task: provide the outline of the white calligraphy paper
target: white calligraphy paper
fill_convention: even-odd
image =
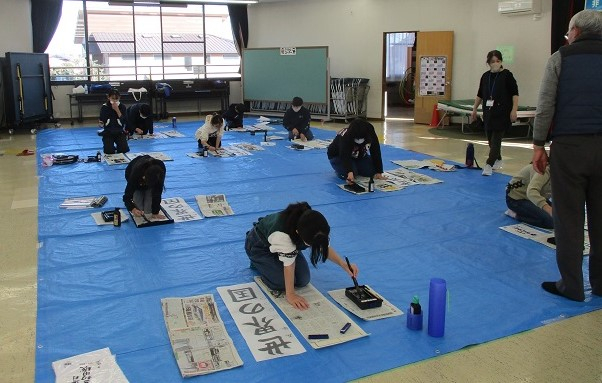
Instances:
[[[263,293],[256,283],[249,283],[217,288],[220,295],[238,328],[250,349],[256,361],[261,361],[303,353],[305,349]]]

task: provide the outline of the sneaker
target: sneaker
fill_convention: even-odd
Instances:
[[[513,210],[509,209],[508,209],[503,213],[506,215],[514,219],[516,219],[517,215]]]
[[[501,160],[496,160],[492,167],[493,170],[498,170],[502,169],[503,165],[503,161]]]
[[[493,169],[491,165],[487,164],[483,167],[482,175],[485,176],[491,176],[493,172]]]

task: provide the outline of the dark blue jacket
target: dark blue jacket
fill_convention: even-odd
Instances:
[[[283,118],[283,125],[287,131],[291,131],[295,128],[301,133],[303,133],[310,128],[311,115],[308,109],[301,105],[300,111],[296,112],[291,108],[286,111]]]
[[[124,104],[120,102],[119,109],[122,117],[118,117],[116,112],[112,108],[112,106],[108,103],[104,103],[101,108],[100,113],[99,119],[103,124],[104,129],[105,133],[114,134],[121,134],[125,132],[127,123],[126,108]]]
[[[602,39],[594,37],[583,36],[571,44],[560,48],[561,60],[561,66],[558,86],[554,126],[551,133],[551,137],[566,135],[576,135],[602,133]]]
[[[138,103],[131,106],[127,108],[127,129],[130,135],[134,134],[137,127],[142,130],[144,134],[153,134],[153,116],[151,115],[145,119],[140,116],[140,109],[143,104]]]

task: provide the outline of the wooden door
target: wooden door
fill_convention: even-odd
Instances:
[[[440,99],[451,100],[451,94],[453,54],[453,31],[438,31],[434,32],[417,32],[416,53],[415,98],[414,111],[414,122],[421,124],[430,124],[432,119],[433,111],[433,107]]]

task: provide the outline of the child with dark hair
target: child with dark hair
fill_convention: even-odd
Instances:
[[[245,113],[246,108],[244,104],[231,104],[226,112],[224,112],[222,116],[226,123],[226,128],[229,129],[239,128],[243,127],[244,111]]]
[[[152,116],[151,109],[149,105],[144,103],[137,103],[127,108],[127,129],[130,136],[134,134],[144,135],[147,134],[153,135],[153,121]]]
[[[199,148],[204,147],[211,151],[217,151],[217,149],[221,147],[221,141],[224,131],[224,118],[218,113],[214,113],[206,116],[205,124],[195,132],[195,137],[197,140]]]
[[[346,180],[350,184],[354,182],[356,175],[368,177],[373,177],[377,179],[384,179],[383,172],[383,166],[379,142],[372,124],[363,119],[356,119],[350,123],[348,127],[339,131],[336,136],[327,149],[327,155],[332,167],[340,178]]]
[[[144,155],[135,158],[127,165],[125,172],[125,178],[127,183],[123,198],[126,208],[135,216],[140,216],[151,213],[153,218],[165,218],[160,212],[160,206],[166,172],[166,168],[163,162],[148,155]]]
[[[251,261],[251,266],[257,270],[265,283],[270,289],[284,291],[288,302],[297,309],[306,309],[310,306],[305,299],[295,293],[295,287],[304,287],[310,282],[310,273],[308,264],[301,250],[311,247],[310,261],[315,268],[319,261],[324,262],[328,259],[342,268],[348,274],[355,277],[359,273],[356,264],[351,264],[351,271],[346,263],[329,244],[330,227],[324,216],[317,211],[313,210],[307,202],[298,202],[290,205],[281,212],[271,214],[259,219],[246,235],[245,248],[247,254]]]
[[[303,141],[312,140],[314,137],[313,133],[310,128],[311,115],[308,109],[304,107],[302,98],[298,97],[294,97],[292,101],[292,105],[285,113],[283,119],[283,125],[289,133],[288,138],[291,139],[300,139]]]
[[[115,89],[111,89],[107,95],[107,101],[101,107],[99,119],[99,126],[104,129],[101,134],[103,142],[103,151],[105,154],[126,153],[130,150],[127,141],[126,123],[127,125],[126,106],[120,103],[120,93]]]

